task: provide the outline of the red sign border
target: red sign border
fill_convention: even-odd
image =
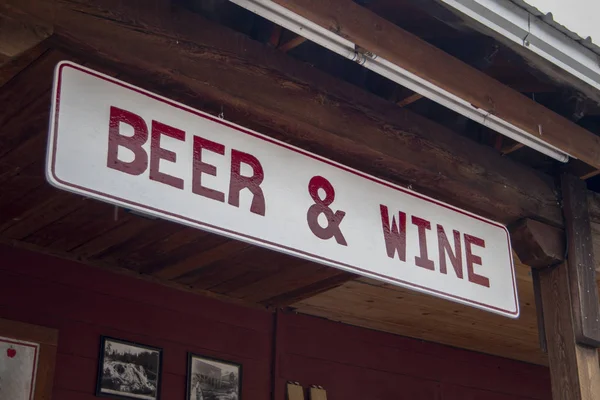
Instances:
[[[59,188],[70,190],[79,194],[83,193],[92,194],[97,198],[111,200],[159,215],[170,217],[194,227],[203,227],[215,232],[220,232],[227,236],[255,243],[261,243],[270,249],[277,249],[328,265],[337,266],[344,270],[395,282],[401,286],[414,289],[421,292],[444,298],[485,310],[490,311],[513,318],[518,318],[520,313],[513,260],[509,233],[505,226],[500,224],[420,194],[366,174],[309,152],[226,121],[171,100],[68,61],[61,61],[56,66],[52,109],[50,125],[50,136],[54,139],[51,146],[48,146],[48,159],[50,166],[48,181]],[[151,207],[70,183],[62,180],[56,175],[55,171],[58,130],[58,119],[60,107],[62,72],[65,67],[73,68],[87,74],[130,90],[202,118],[218,123],[227,127],[311,158],[406,194],[437,205],[493,226],[503,229],[506,233],[512,278],[513,290],[516,311],[511,311],[430,288],[333,260],[290,247],[233,231],[199,221],[167,211]]]

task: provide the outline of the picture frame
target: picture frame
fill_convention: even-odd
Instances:
[[[133,399],[140,400],[159,400],[161,393],[163,349],[127,340],[106,336],[100,336],[100,344],[96,390],[96,396],[127,400]]]
[[[188,363],[186,387],[186,400],[240,400],[242,387],[242,364],[188,352]]]

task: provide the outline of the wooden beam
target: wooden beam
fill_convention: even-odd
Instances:
[[[301,36],[297,36],[292,39],[280,45],[278,48],[280,51],[287,52],[295,48],[306,41],[307,39]]]
[[[414,93],[396,103],[398,104],[397,105],[401,107],[405,107],[423,98],[423,96],[417,93]]]
[[[600,170],[592,167],[579,160],[573,159],[568,162],[569,163],[565,166],[564,170],[571,175],[575,176],[583,180],[585,180],[600,174]]]
[[[351,0],[272,0],[276,3],[308,19],[326,29],[335,32],[375,55],[394,63],[416,75],[467,101],[476,107],[486,111],[522,129],[532,135],[595,167],[600,169],[600,137],[599,137],[514,90],[397,26]]]
[[[168,266],[157,271],[150,271],[144,270],[145,273],[153,272],[153,275],[160,279],[173,280],[188,273],[202,268],[218,261],[232,254],[245,250],[251,247],[248,243],[235,240],[232,240],[207,251],[201,253],[196,256],[189,257],[177,263]]]
[[[522,263],[533,268],[544,268],[555,265],[564,261],[565,249],[565,236],[563,230],[542,223],[531,219],[525,219],[510,227],[511,239],[513,249]]]
[[[278,47],[279,45],[280,40],[283,28],[282,27],[278,25],[274,25],[269,40],[269,44],[273,47]]]
[[[2,64],[0,64],[0,87],[1,87],[10,81],[18,74],[29,66],[35,61],[39,59],[49,48],[48,40],[44,40],[33,47],[18,55],[9,59],[9,60]]]
[[[517,142],[512,145],[505,147],[501,150],[502,153],[506,155],[518,150],[524,147],[524,144],[520,143]]]
[[[537,307],[542,307],[551,376],[553,400],[596,400],[600,391],[600,362],[597,349],[578,345],[573,328],[574,318],[572,312],[569,282],[569,267],[567,262],[555,267],[539,270],[542,304],[537,304]]]
[[[595,263],[587,195],[587,190],[585,182],[575,177],[566,174],[561,177],[561,185],[563,194],[565,222],[565,227],[568,240],[568,248],[569,278],[571,293],[573,321],[573,327],[577,341],[582,344],[596,347],[600,347],[600,305],[596,280]],[[600,374],[595,378],[600,381]]]
[[[357,275],[345,272],[340,272],[340,273],[331,277],[283,294],[282,294],[260,302],[264,305],[270,307],[282,307],[289,306],[301,301],[312,297],[340,286],[347,282],[351,281],[358,278]]]
[[[101,1],[81,1],[75,2],[59,1],[54,19],[56,44],[129,74],[132,83],[147,87],[153,82],[160,83],[149,88],[203,110],[218,112],[225,109],[225,118],[294,144],[376,176],[402,184],[410,184],[421,192],[504,223],[528,217],[560,226],[563,220],[553,184],[549,178],[499,155],[494,149],[480,145],[414,113],[295,60],[278,51],[195,15],[175,9],[157,16],[146,17],[144,9],[116,12]],[[42,18],[38,10],[44,9],[45,0],[7,0],[23,14],[31,13]]]
[[[27,21],[5,15],[0,15],[0,54],[9,58],[14,58],[31,49],[36,46],[51,35],[52,31],[46,26],[40,26]]]

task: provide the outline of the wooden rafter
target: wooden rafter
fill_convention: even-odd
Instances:
[[[269,40],[269,44],[273,47],[278,47],[283,29],[282,27],[278,25],[274,25]]]
[[[287,52],[297,47],[306,41],[307,39],[301,36],[297,36],[282,44],[277,48],[283,52]]]
[[[563,224],[552,183],[535,172],[502,157],[495,152],[430,121],[377,97],[307,66],[229,29],[209,22],[198,15],[176,10],[162,15],[144,15],[151,10],[114,10],[107,19],[103,1],[79,1],[75,7],[72,2],[60,1],[54,17],[56,42],[71,51],[119,66],[123,71],[147,82],[154,81],[185,88],[196,95],[185,100],[192,105],[202,97],[202,107],[229,108],[242,116],[253,115],[253,121],[260,121],[260,130],[299,145],[314,148],[322,155],[394,181],[418,184],[423,192],[503,222],[511,222],[526,214],[557,225]],[[44,7],[55,2],[47,0],[29,0],[25,2],[11,0],[23,15],[33,14],[42,19]],[[285,84],[283,76],[295,75]],[[378,159],[377,165],[386,165],[383,170],[372,163]],[[474,166],[457,169],[455,165]],[[187,46],[176,45],[183,40]]]
[[[417,93],[412,93],[414,94],[410,95],[403,99],[397,102],[397,105],[401,107],[405,107],[423,98],[423,96]]]
[[[14,58],[35,47],[50,36],[52,32],[48,27],[36,25],[5,15],[0,15],[0,55],[10,58]]]
[[[524,144],[520,143],[517,142],[502,148],[501,151],[504,154],[509,154],[514,152],[524,147]]]
[[[11,58],[3,64],[0,64],[0,87],[7,83],[19,73],[45,53],[48,50],[49,46],[48,40],[44,40],[33,47],[23,52],[17,56]]]
[[[350,0],[274,0],[274,2],[314,22],[328,30],[336,32],[377,56],[384,58],[463,99],[480,109],[485,110],[514,125],[534,136],[595,167],[600,169],[600,138],[516,91],[457,59]]]

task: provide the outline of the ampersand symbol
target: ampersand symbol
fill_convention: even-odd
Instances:
[[[346,213],[340,210],[334,212],[329,206],[335,201],[335,190],[329,181],[320,176],[314,176],[310,181],[308,187],[309,193],[315,203],[308,209],[307,216],[307,222],[314,235],[326,241],[334,236],[338,244],[346,246],[348,245],[340,229],[340,225]],[[325,215],[327,222],[327,227],[322,227],[318,221],[318,216],[321,214]],[[325,190],[325,198],[321,199],[319,195],[319,189]]]

